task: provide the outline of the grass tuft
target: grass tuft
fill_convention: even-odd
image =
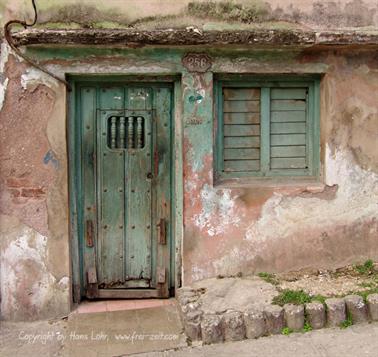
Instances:
[[[359,274],[364,275],[370,275],[375,273],[374,264],[373,260],[369,259],[362,264],[360,265],[355,265],[355,269]]]
[[[311,302],[312,300],[311,296],[307,293],[302,290],[298,290],[297,292],[296,290],[284,289],[279,295],[275,296],[272,300],[273,304],[283,306],[283,305],[291,303],[292,304],[299,305]]]
[[[288,327],[284,327],[281,332],[282,334],[287,336],[294,332],[293,330]]]
[[[265,281],[274,285],[278,285],[279,283],[278,279],[277,278],[274,274],[265,272],[261,272],[257,274],[259,275],[258,276]]]
[[[309,332],[313,330],[313,329],[309,322],[305,322],[303,329],[303,332]]]
[[[350,313],[348,311],[347,315],[347,319],[343,321],[340,325],[341,330],[342,329],[345,329],[353,325],[353,323],[352,318]]]

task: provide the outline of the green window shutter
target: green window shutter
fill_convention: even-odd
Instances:
[[[307,88],[270,88],[270,166],[271,170],[289,170],[294,174],[296,169],[308,169],[307,154],[309,149],[307,146],[307,118]]]
[[[305,176],[317,177],[319,173],[319,154],[320,150],[319,129],[319,80],[299,80],[274,81],[246,82],[241,81],[219,82],[216,88],[218,100],[217,153],[217,175],[221,178],[258,177]]]
[[[260,170],[260,88],[223,88],[223,172],[227,173],[248,172],[256,172]]]

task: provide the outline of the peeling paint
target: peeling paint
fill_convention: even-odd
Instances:
[[[252,185],[232,187],[214,185],[214,131],[215,121],[213,91],[213,73],[189,73],[182,67],[181,58],[187,49],[168,49],[54,48],[30,47],[26,52],[56,74],[62,76],[67,73],[146,75],[181,73],[182,96],[175,103],[177,122],[183,125],[183,132],[175,132],[176,141],[183,142],[184,217],[183,266],[184,285],[194,281],[218,275],[250,274],[259,271],[283,271],[312,265],[316,267],[333,267],[368,254],[373,258],[378,257],[377,238],[378,183],[375,144],[377,70],[375,53],[368,51],[356,54],[337,52],[312,53],[295,49],[261,51],[249,48],[234,49],[208,49],[212,56],[214,73],[326,73],[322,78],[321,127],[322,184],[287,188],[276,186],[262,188]],[[51,78],[8,55],[6,48],[2,55],[1,66],[7,73],[0,91],[0,103],[3,102],[0,156],[2,160],[0,207],[3,214],[19,220],[18,226],[2,235],[2,258],[6,265],[1,274],[2,282],[9,277],[9,282],[2,285],[2,314],[7,318],[39,318],[69,309],[70,274],[68,220],[66,116],[66,89]],[[351,96],[350,83],[354,83],[355,93]],[[7,221],[1,225],[9,229]]]
[[[53,166],[57,169],[59,168],[59,161],[56,159],[54,154],[52,150],[49,150],[46,154],[43,159],[43,163],[46,165],[50,162],[51,162]]]
[[[39,316],[46,314],[46,311],[53,300],[58,300],[63,295],[57,292],[68,292],[68,277],[63,277],[57,283],[57,279],[53,276],[47,263],[48,254],[47,245],[48,238],[28,227],[25,227],[16,233],[11,233],[12,239],[7,246],[3,241],[1,253],[1,310],[5,318],[11,318],[15,320],[24,319],[34,319]]]
[[[346,221],[356,219],[358,216],[368,218],[376,217],[376,213],[378,208],[378,175],[372,172],[366,171],[354,164],[352,159],[342,152],[336,152],[335,155],[330,155],[330,151],[328,147],[326,165],[327,169],[326,180],[328,185],[339,184],[339,189],[335,200],[331,201],[324,201],[314,198],[288,197],[282,194],[276,193],[264,205],[262,209],[261,217],[258,221],[251,224],[246,233],[246,240],[255,240],[262,242],[272,239],[282,239],[294,232],[297,228],[296,224],[306,225],[307,227],[323,225],[327,226],[336,221]],[[363,188],[361,191],[361,183],[363,182]]]
[[[24,90],[26,90],[28,86],[35,86],[41,84],[45,85],[48,87],[53,88],[58,86],[58,82],[52,77],[41,71],[35,68],[29,67],[26,71],[26,72],[21,75],[21,85]]]
[[[331,185],[337,184],[339,188],[335,199],[331,201],[326,201],[315,198],[292,197],[277,192],[263,205],[260,218],[249,226],[244,237],[247,241],[254,242],[253,249],[249,249],[247,259],[251,259],[267,249],[265,243],[271,244],[275,241],[284,240],[300,231],[304,226],[308,229],[318,229],[323,226],[325,228],[346,222],[351,222],[359,218],[367,220],[375,218],[378,208],[378,175],[373,172],[364,170],[354,164],[351,155],[337,150],[333,155],[327,145],[326,156],[326,184]]]
[[[207,230],[208,235],[211,236],[223,234],[229,225],[233,225],[237,227],[242,218],[235,214],[235,201],[231,194],[231,190],[217,190],[206,183],[202,188],[200,194],[202,206],[202,210],[199,214],[195,214],[192,219],[194,223],[198,228]],[[213,219],[216,214],[217,220]]]
[[[3,105],[7,88],[9,80],[8,78],[5,78],[1,84],[0,82],[0,112],[2,109]]]
[[[5,41],[1,43],[1,47],[0,52],[1,50],[0,63],[0,73],[4,73],[6,63],[7,63],[10,52],[11,51],[9,47],[6,43]]]

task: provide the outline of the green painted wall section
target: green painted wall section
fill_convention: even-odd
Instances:
[[[183,118],[184,128],[185,160],[192,168],[195,172],[200,171],[203,167],[203,160],[207,157],[212,155],[213,118],[213,95],[212,93],[213,73],[195,74],[184,72],[182,78],[182,86]]]
[[[105,57],[114,58],[128,56],[128,57],[147,58],[152,61],[164,59],[171,63],[175,63],[181,66],[181,56],[189,51],[192,52],[205,52],[213,57],[223,57],[233,59],[247,58],[259,61],[294,61],[297,56],[302,52],[302,49],[295,48],[277,49],[271,49],[253,48],[253,52],[250,48],[236,46],[220,48],[206,48],[193,50],[190,46],[177,48],[147,47],[135,49],[131,48],[111,48],[84,46],[72,47],[58,47],[36,45],[25,49],[27,55],[42,61],[55,60],[77,60],[84,59],[89,60],[94,57]]]

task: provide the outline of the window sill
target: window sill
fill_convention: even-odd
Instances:
[[[306,177],[300,176],[295,177],[291,176],[289,177],[274,177],[270,178],[264,177],[253,177],[231,178],[219,178],[214,181],[214,187],[219,188],[277,188],[281,189],[290,188],[299,188],[312,193],[322,192],[326,186],[319,177]]]

